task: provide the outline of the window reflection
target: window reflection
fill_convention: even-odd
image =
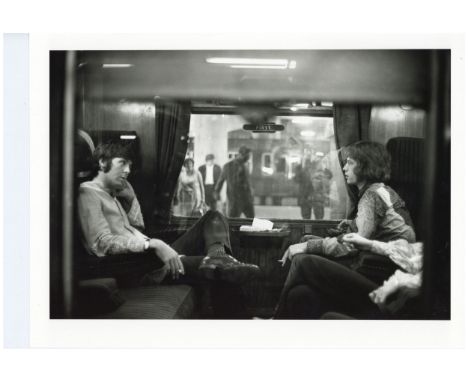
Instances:
[[[345,217],[346,207],[346,189],[336,150],[332,117],[298,116],[277,116],[271,121],[285,126],[285,130],[272,133],[255,133],[241,129],[245,121],[240,115],[225,115],[195,114],[190,118],[190,143],[187,157],[193,159],[194,167],[193,179],[201,178],[206,208],[218,209],[229,217],[244,217],[250,214],[244,211],[240,212],[232,206],[239,203],[242,210],[247,199],[251,198],[254,217],[264,218],[301,219],[341,219]],[[188,216],[192,214],[190,208],[180,206],[175,198],[174,215]],[[246,148],[250,151],[246,162],[240,159],[242,148]],[[183,179],[187,180],[187,168],[183,167],[179,183],[183,188]],[[217,196],[216,191],[216,184],[220,181],[224,183]],[[219,200],[213,200],[213,190],[215,196]]]

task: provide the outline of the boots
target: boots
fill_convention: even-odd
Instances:
[[[260,274],[260,269],[257,265],[251,264],[243,263],[231,256],[232,253],[230,248],[229,233],[229,228],[225,219],[219,214],[206,221],[203,231],[203,234],[205,243],[206,255],[199,268],[207,279],[225,281],[233,283],[243,283],[257,278]]]

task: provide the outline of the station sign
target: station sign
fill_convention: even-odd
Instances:
[[[273,123],[265,123],[261,124],[247,124],[243,125],[243,129],[255,133],[274,133],[278,131],[283,131],[284,129],[284,125],[277,124]]]

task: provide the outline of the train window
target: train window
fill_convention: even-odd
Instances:
[[[268,175],[272,175],[273,174],[272,163],[272,154],[270,153],[263,153],[262,156],[262,174]]]
[[[283,155],[284,156],[279,157],[276,162],[276,173],[281,173],[286,174],[287,172],[287,157]]]
[[[271,118],[271,122],[283,125],[285,130],[267,133],[258,133],[247,131],[242,128],[246,122],[243,116],[235,114],[191,114],[189,135],[193,144],[188,147],[185,164],[180,173],[172,210],[175,216],[193,216],[198,213],[200,205],[205,204],[205,208],[216,208],[230,217],[251,217],[297,219],[341,219],[345,217],[347,200],[347,193],[337,154],[335,140],[332,116],[308,116],[277,115]],[[246,151],[245,163],[242,157]]]

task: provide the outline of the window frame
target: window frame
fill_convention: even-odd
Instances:
[[[271,116],[278,117],[286,117],[305,116],[314,117],[335,118],[333,106],[316,106],[309,109],[300,109],[296,111],[285,109],[279,109]],[[291,225],[305,224],[304,233],[311,233],[309,228],[313,226],[327,226],[334,225],[342,219],[301,219],[269,218],[267,219],[278,224],[293,224]],[[238,106],[194,106],[193,104],[190,110],[191,115],[237,115],[241,116],[242,114]],[[172,215],[173,222],[184,222],[185,224],[195,222],[197,218]],[[230,223],[239,224],[243,224],[247,221],[251,221],[251,218],[239,217],[230,217],[226,216]],[[271,152],[262,154],[262,166],[263,164],[263,155],[266,154],[271,154],[271,167],[275,173],[274,161],[274,157]],[[252,174],[252,157],[249,161],[249,169]],[[232,153],[228,151],[228,157]],[[266,104],[269,103],[265,101],[262,103]],[[252,102],[253,105],[259,102]]]

